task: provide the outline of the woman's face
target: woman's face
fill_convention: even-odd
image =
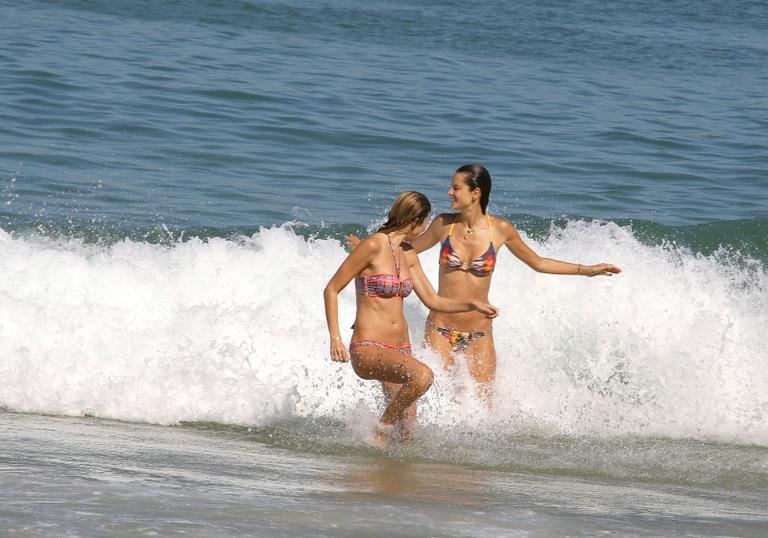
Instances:
[[[448,192],[448,195],[451,200],[451,209],[459,211],[463,211],[469,208],[475,199],[479,199],[479,196],[474,196],[472,191],[465,181],[466,173],[457,173],[453,175],[451,182],[451,186]]]

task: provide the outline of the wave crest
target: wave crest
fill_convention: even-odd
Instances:
[[[337,239],[304,238],[286,225],[235,238],[191,239],[169,246],[126,239],[107,246],[69,239],[18,238],[0,230],[0,307],[5,314],[0,324],[0,405],[18,411],[93,416],[167,424],[182,421],[209,421],[234,424],[266,425],[293,417],[346,419],[357,415],[360,403],[372,409],[382,405],[376,384],[358,380],[350,368],[329,362],[321,290],[346,254]],[[494,327],[498,359],[495,408],[489,417],[475,398],[465,371],[444,372],[436,355],[420,346],[426,310],[413,298],[405,308],[418,354],[437,371],[437,383],[422,404],[421,422],[447,428],[487,428],[607,437],[630,434],[768,444],[768,384],[762,335],[768,322],[766,267],[722,251],[706,256],[669,244],[649,246],[639,241],[631,227],[601,222],[574,221],[553,229],[542,240],[525,239],[543,256],[589,263],[611,261],[625,269],[619,277],[590,279],[537,274],[504,253],[494,276],[491,300],[503,310]],[[354,293],[350,285],[340,296],[340,319],[346,327],[354,316]],[[434,283],[437,275],[436,250],[422,254],[422,264]]]

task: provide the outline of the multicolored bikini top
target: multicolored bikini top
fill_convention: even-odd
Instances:
[[[461,270],[469,272],[474,275],[480,277],[490,276],[494,269],[496,261],[496,252],[493,243],[492,235],[493,231],[491,220],[487,214],[490,237],[490,243],[488,249],[479,257],[467,263],[463,262],[454,251],[450,242],[450,238],[455,224],[455,222],[451,224],[448,235],[441,245],[439,264],[448,271]]]
[[[400,280],[400,262],[399,258],[396,254],[389,235],[387,235],[395,263],[396,270],[396,274],[359,275],[355,280],[355,286],[357,294],[373,297],[389,298],[396,297],[407,297],[413,289],[413,283],[411,279]]]

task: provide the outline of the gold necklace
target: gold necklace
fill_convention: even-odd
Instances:
[[[467,224],[465,224],[464,240],[467,240],[469,236],[473,235],[476,231]]]

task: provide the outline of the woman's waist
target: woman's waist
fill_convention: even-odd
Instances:
[[[478,301],[487,302],[490,286],[474,284],[462,284],[454,282],[450,283],[441,282],[437,292],[439,296],[452,299],[466,301]]]
[[[490,331],[492,327],[492,320],[488,318],[483,314],[475,311],[469,312],[453,313],[449,313],[434,311],[430,311],[428,319],[435,325],[456,330],[469,332],[477,330],[481,330]]]
[[[376,327],[360,326],[356,324],[351,338],[350,343],[373,342],[384,344],[393,347],[410,347],[410,337],[407,328],[398,330],[385,328]]]
[[[386,339],[379,337],[359,337],[353,336],[349,343],[350,350],[361,347],[373,346],[379,348],[391,349],[407,353],[411,353],[412,347],[409,339]]]
[[[394,312],[381,311],[372,309],[358,309],[354,325],[355,334],[362,334],[371,337],[377,335],[384,337],[407,338],[408,334],[408,325],[401,308]]]

